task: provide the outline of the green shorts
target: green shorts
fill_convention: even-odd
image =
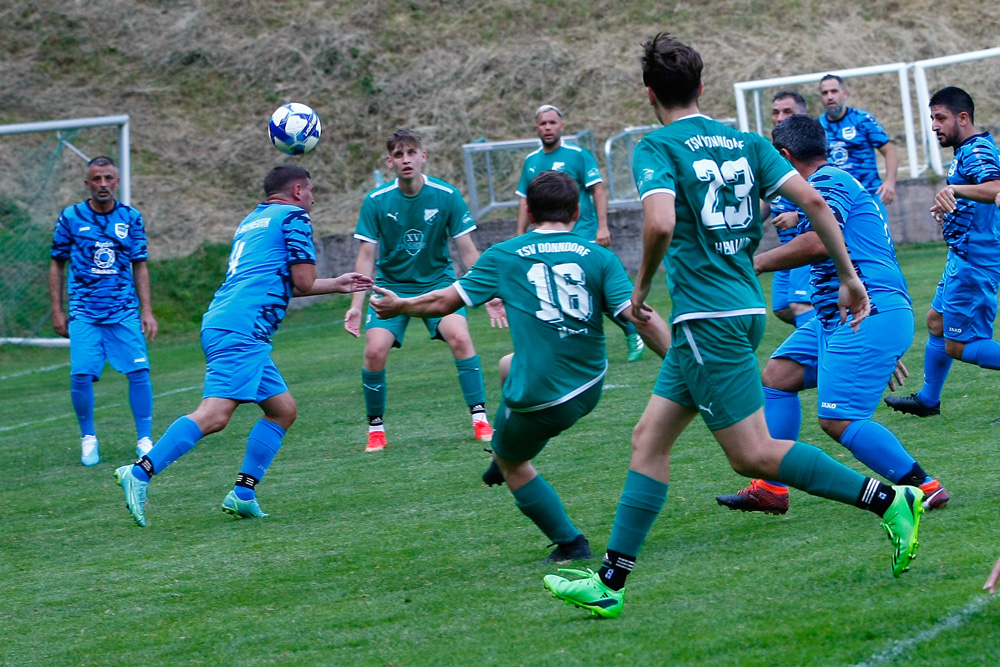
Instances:
[[[756,351],[764,332],[766,315],[748,315],[736,317],[688,320],[672,326],[673,343],[664,360],[652,393],[700,412],[709,430],[718,430],[732,425],[751,415],[763,406],[764,399]]]
[[[549,440],[569,428],[595,408],[601,397],[603,383],[603,379],[566,402],[551,407],[529,412],[515,412],[508,408],[502,398],[493,423],[494,433],[491,446],[498,456],[509,461],[527,461],[533,459],[542,450]]]
[[[406,330],[411,316],[401,315],[387,319],[379,319],[373,309],[369,307],[366,317],[365,328],[369,329],[380,328],[390,330],[396,338],[392,347],[401,348],[403,343]],[[437,330],[442,318],[418,318],[422,320],[432,339],[444,340]],[[454,313],[467,318],[467,314],[464,306]]]

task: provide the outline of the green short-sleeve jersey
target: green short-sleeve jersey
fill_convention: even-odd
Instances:
[[[633,174],[641,200],[660,192],[674,195],[676,220],[673,236],[664,259],[668,285],[673,302],[672,323],[693,319],[739,316],[765,313],[765,300],[753,267],[753,255],[762,237],[760,198],[770,199],[777,188],[797,172],[762,136],[733,129],[703,115],[698,114],[682,118],[645,136],[636,146],[633,157]]]
[[[515,352],[511,370],[503,389],[505,403],[514,411],[533,411],[560,404],[574,397],[601,380],[606,372],[607,364],[602,315],[617,316],[630,305],[632,285],[619,259],[606,248],[585,241],[571,232],[536,230],[492,246],[483,253],[472,269],[454,284],[466,305],[476,306],[498,296],[504,301]]]
[[[595,159],[589,151],[572,143],[564,142],[553,151],[546,153],[541,147],[528,155],[525,159],[516,193],[520,197],[525,198],[528,186],[533,178],[544,171],[559,171],[567,174],[575,180],[579,188],[580,216],[572,232],[590,241],[594,241],[597,235],[598,223],[592,196],[588,189],[603,181]]]
[[[354,237],[364,242],[380,244],[376,283],[405,296],[413,296],[447,286],[455,280],[449,249],[449,239],[460,237],[473,231],[476,226],[466,204],[457,189],[441,180],[424,175],[424,184],[417,195],[411,197],[402,193],[396,180],[370,192],[363,201]]]

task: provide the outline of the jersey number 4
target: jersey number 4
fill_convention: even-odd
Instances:
[[[708,187],[701,211],[702,224],[708,229],[713,230],[721,229],[740,230],[748,227],[752,220],[751,194],[754,183],[754,177],[748,161],[745,156],[733,161],[725,161],[721,165],[710,159],[696,160],[692,165],[699,180],[707,182]],[[735,205],[725,205],[725,201],[737,200]]]
[[[534,287],[541,306],[535,313],[538,318],[547,322],[559,322],[564,320],[564,315],[579,320],[587,320],[593,312],[592,297],[585,287],[586,282],[585,273],[577,263],[558,264],[550,268],[545,264],[540,262],[532,265],[527,273],[527,277]]]

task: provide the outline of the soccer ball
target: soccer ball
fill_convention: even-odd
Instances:
[[[320,140],[321,132],[321,124],[319,116],[308,105],[292,102],[279,107],[272,115],[269,122],[268,129],[271,142],[278,150],[291,155],[300,155],[313,149]]]

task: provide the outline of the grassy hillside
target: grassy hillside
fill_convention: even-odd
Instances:
[[[852,0],[836,3],[807,0],[742,0],[651,2],[647,0],[592,1],[344,0],[339,2],[194,0],[186,2],[99,0],[89,3],[13,0],[0,6],[0,49],[5,89],[0,98],[0,123],[122,113],[131,114],[134,170],[133,199],[147,217],[154,256],[190,253],[205,240],[227,241],[235,222],[259,196],[259,182],[268,167],[283,159],[266,143],[266,118],[278,104],[294,100],[311,104],[324,120],[324,138],[317,150],[299,161],[313,172],[319,203],[313,216],[321,233],[350,230],[387,135],[402,125],[422,132],[431,155],[430,172],[465,187],[459,145],[477,138],[502,139],[530,136],[531,112],[541,102],[555,102],[566,109],[570,131],[590,127],[600,141],[625,126],[653,122],[637,77],[639,45],[659,30],[669,30],[700,49],[706,59],[704,111],[722,117],[736,114],[731,84],[739,80],[925,58],[996,46],[999,17],[994,2],[970,0],[959,2]],[[1000,68],[992,62],[947,69],[931,86],[958,83],[974,93],[983,120],[1000,118]],[[895,78],[888,75],[852,86],[855,103],[876,113],[894,134],[902,131]],[[60,195],[65,202],[84,195],[74,185]]]

